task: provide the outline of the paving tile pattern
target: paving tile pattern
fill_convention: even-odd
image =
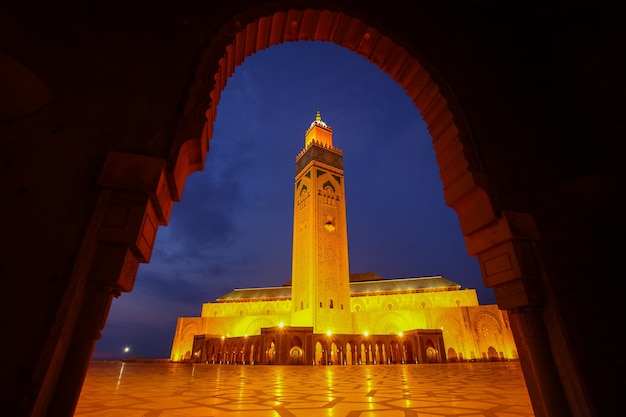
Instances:
[[[451,416],[474,417],[525,417],[534,416],[519,362],[434,364],[420,365],[292,366],[201,365],[156,363],[91,362],[74,417],[193,417],[235,416],[240,417],[438,417]]]

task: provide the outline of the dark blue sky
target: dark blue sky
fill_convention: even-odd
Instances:
[[[140,266],[133,291],[114,300],[102,338],[96,345],[94,359],[121,358],[123,346],[130,345],[132,355],[144,358],[168,358],[178,316],[199,316],[202,305],[235,288],[280,285],[290,280],[295,157],[304,146],[304,134],[319,108],[323,119],[333,130],[333,145],[343,150],[348,224],[350,272],[376,272],[384,278],[394,278],[442,275],[466,288],[477,288],[480,304],[496,303],[491,289],[484,289],[477,260],[468,256],[456,214],[444,203],[443,190],[429,134],[419,112],[401,87],[374,65],[346,49],[330,43],[300,42],[275,46],[247,58],[228,81],[217,110],[217,118],[204,171],[192,174],[188,179],[180,202],[175,205],[168,226],[159,228],[151,262]]]

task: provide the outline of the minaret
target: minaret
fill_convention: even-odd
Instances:
[[[292,269],[292,326],[313,326],[315,333],[325,333],[330,330],[334,333],[352,333],[353,329],[350,308],[348,247],[342,151],[332,145],[332,130],[322,119],[319,111],[305,134],[305,147],[296,158],[296,171],[294,193],[294,219]]]

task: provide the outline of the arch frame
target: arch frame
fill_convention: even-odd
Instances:
[[[138,264],[149,261],[156,229],[168,221],[172,202],[180,200],[185,180],[190,173],[203,168],[213,125],[204,121],[204,116],[193,117],[183,112],[169,154],[157,154],[146,159],[129,149],[110,152],[105,165],[117,163],[124,168],[134,167],[147,174],[140,179],[103,168],[97,202],[65,292],[50,328],[50,340],[39,351],[31,378],[26,408],[30,414],[36,415],[49,407],[52,393],[58,381],[70,382],[65,387],[81,383],[88,352],[100,335],[112,298],[132,288]],[[442,117],[431,117],[428,122],[430,131],[447,133],[432,135],[442,162],[459,160],[461,175],[443,173],[446,199],[457,213],[471,254],[479,258],[486,286],[495,288],[499,305],[511,312],[511,325],[515,332],[523,364],[548,363],[551,369],[555,359],[549,352],[550,341],[555,350],[568,347],[567,331],[560,328],[558,306],[545,313],[546,300],[554,304],[537,244],[540,238],[532,213],[515,208],[506,210],[492,171],[478,165],[465,168],[469,161],[477,161],[469,151],[472,137],[469,128],[466,134],[457,132],[464,124],[462,114],[455,110],[451,128],[446,112]],[[552,375],[555,385],[566,389],[572,410],[582,415],[591,415],[592,406],[582,379],[578,373],[574,358],[570,357],[557,365],[562,376]],[[550,400],[530,389],[537,415],[543,415],[548,408],[554,410],[563,404],[549,404]],[[551,375],[533,375],[526,365],[525,375],[531,387],[540,388],[539,381]],[[114,227],[111,221],[118,218],[121,207],[125,207],[130,222]],[[392,45],[411,44],[407,38],[381,30],[393,40]],[[444,96],[447,90],[441,76],[434,69],[432,75]],[[72,401],[71,396],[54,393],[56,404]],[[269,3],[258,2],[266,7],[281,11],[285,2]],[[220,61],[213,56],[207,56],[207,67],[218,68]],[[210,37],[210,43],[224,43],[219,32]],[[443,102],[435,100],[438,105],[456,107],[453,99]],[[210,101],[206,111],[214,112],[218,101]],[[564,386],[568,379],[579,386]],[[437,105],[427,108],[436,115]],[[250,14],[256,14],[259,8],[250,8]],[[440,141],[448,137],[448,147]],[[231,16],[230,10],[219,17]],[[191,105],[191,111],[203,107]],[[468,109],[466,103],[458,108]],[[307,5],[313,2],[292,3]],[[329,1],[330,6],[341,7]],[[221,91],[223,85],[213,90]]]

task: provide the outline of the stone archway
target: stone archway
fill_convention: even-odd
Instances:
[[[189,99],[184,106],[183,119],[177,132],[167,162],[149,158],[115,152],[110,153],[101,176],[101,186],[106,189],[123,183],[129,179],[118,177],[125,166],[138,166],[152,173],[155,182],[147,185],[153,187],[151,198],[144,201],[146,206],[142,217],[137,213],[139,240],[133,245],[135,250],[125,254],[119,261],[128,266],[149,261],[157,225],[167,223],[173,202],[179,199],[188,175],[203,168],[221,91],[237,66],[249,55],[273,45],[291,41],[318,40],[335,42],[370,60],[399,83],[413,100],[428,126],[436,152],[447,204],[456,210],[464,232],[471,232],[498,221],[488,195],[487,178],[478,169],[482,165],[469,135],[462,135],[469,130],[463,123],[464,118],[456,103],[450,102],[425,65],[376,29],[342,12],[308,9],[301,11],[277,12],[264,16],[247,15],[245,19],[236,18],[225,24],[217,38],[223,41],[212,43],[204,50],[194,78],[190,86]],[[135,268],[127,266],[118,280],[122,291],[131,291]],[[193,131],[200,132],[199,137],[193,137]],[[207,96],[211,97],[209,102],[200,99]],[[282,29],[269,31],[269,27]]]
[[[470,255],[477,256],[481,264],[485,286],[496,288],[496,296],[502,308],[516,311],[511,320],[514,335],[520,344],[524,341],[521,329],[529,326],[540,329],[541,343],[520,348],[534,350],[523,357],[530,361],[553,363],[545,325],[537,314],[539,286],[536,279],[527,279],[537,273],[537,259],[529,260],[524,253],[536,253],[533,243],[540,239],[532,214],[524,212],[504,211],[494,203],[489,177],[482,169],[483,165],[460,106],[437,73],[427,62],[410,53],[377,29],[340,11],[305,9],[237,16],[223,26],[219,39],[203,51],[202,58],[190,87],[190,97],[185,106],[183,127],[202,123],[202,135],[198,138],[190,139],[178,134],[169,159],[172,163],[174,182],[181,191],[186,175],[202,167],[221,92],[236,67],[250,54],[276,44],[293,41],[318,40],[334,42],[368,59],[402,86],[421,113],[431,135],[443,184],[446,203],[457,213]],[[551,380],[558,379],[556,366],[543,368],[541,376],[532,371],[527,362],[525,375],[528,385],[539,390]],[[541,407],[563,409],[564,398],[555,391],[553,397]],[[523,292],[523,297],[508,297],[511,291]],[[202,100],[208,90],[210,101]]]
[[[110,151],[98,183],[102,189],[91,225],[87,250],[94,274],[88,287],[86,299],[100,302],[87,304],[75,308],[74,316],[88,316],[92,320],[81,320],[74,333],[93,341],[104,322],[112,295],[131,290],[138,263],[149,261],[157,226],[167,224],[173,202],[179,201],[187,175],[203,167],[220,93],[233,70],[246,56],[270,45],[288,41],[315,39],[335,42],[365,57],[377,65],[401,85],[420,110],[429,128],[437,155],[447,203],[457,212],[471,254],[478,256],[484,267],[485,284],[500,289],[498,299],[506,309],[516,309],[517,313],[512,319],[512,326],[519,336],[522,328],[539,328],[540,344],[534,347],[520,347],[527,361],[552,361],[546,348],[545,329],[537,313],[526,314],[522,308],[536,305],[537,282],[527,277],[536,275],[535,265],[519,258],[534,252],[532,243],[538,239],[532,216],[518,212],[503,212],[493,205],[488,176],[481,169],[481,162],[459,106],[433,69],[400,46],[399,40],[383,35],[381,31],[341,11],[315,10],[277,10],[267,15],[255,9],[226,23],[220,32],[210,40],[201,57],[170,152],[165,158]],[[62,381],[73,382],[81,372],[79,361],[85,361],[88,343],[70,348],[69,361],[77,361],[58,378]],[[551,376],[526,374],[529,384],[539,390]],[[507,297],[508,290],[523,294],[517,298]],[[119,218],[124,218],[129,222],[119,225]],[[61,395],[60,402],[65,402],[66,395]]]

